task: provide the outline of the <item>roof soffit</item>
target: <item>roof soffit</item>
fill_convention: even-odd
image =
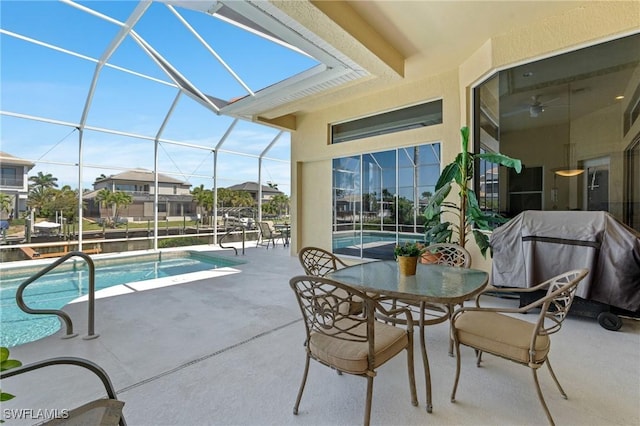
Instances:
[[[304,33],[304,37],[309,39],[332,57],[343,63],[346,68],[341,69],[325,61],[323,73],[311,70],[310,74],[317,73],[316,77],[295,76],[289,80],[265,89],[254,98],[248,97],[226,107],[220,112],[235,115],[243,112],[251,115],[253,120],[293,130],[295,129],[295,117],[292,113],[298,113],[308,108],[318,108],[318,101],[333,99],[331,95],[337,92],[343,93],[350,88],[359,87],[364,83],[367,88],[374,82],[380,86],[391,80],[400,80],[404,73],[404,57],[361,18],[354,11],[346,2],[272,1],[270,2],[256,2],[269,13],[278,15],[280,20],[287,25],[293,25],[295,31]],[[293,84],[295,90],[289,90]],[[249,118],[246,114],[243,118]]]
[[[0,151],[0,163],[3,164],[8,165],[23,166],[27,166],[30,171],[36,164],[28,160],[13,156],[13,155]]]
[[[329,91],[367,78],[373,70],[360,64],[357,58],[345,54],[313,27],[308,26],[309,22],[317,22],[321,20],[326,23],[334,23],[308,2],[287,2],[273,3],[249,0],[242,2],[226,2],[225,6],[248,18],[262,27],[266,28],[279,39],[320,61],[320,65],[261,90],[250,96],[246,96],[221,108],[221,113],[237,117],[270,123],[274,118],[279,125],[286,123],[286,128],[293,124],[291,119],[285,120],[281,116],[287,114],[261,114],[264,112]],[[338,33],[338,29],[334,28],[332,34]],[[284,5],[284,10],[278,7]],[[292,13],[289,8],[297,12]]]
[[[442,74],[460,66],[489,40],[517,33],[525,27],[539,26],[551,17],[565,14],[569,11],[594,6],[591,1],[559,1],[551,2],[529,1],[510,2],[492,1],[336,1],[326,2],[313,0],[292,2],[279,0],[271,3],[320,36],[345,55],[349,56],[373,74],[369,78],[363,79],[272,108],[263,110],[259,116],[273,120],[290,115],[297,115],[328,108],[336,103],[361,97],[367,93],[388,88],[388,84],[404,80],[409,81]],[[372,39],[355,37],[360,33],[347,27],[350,22],[362,23],[404,59],[404,75],[400,78],[382,59],[367,48]]]

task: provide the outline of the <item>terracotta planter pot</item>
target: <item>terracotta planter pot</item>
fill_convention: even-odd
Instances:
[[[407,276],[415,275],[418,261],[418,257],[414,256],[398,256],[397,261],[400,274]]]
[[[420,262],[424,264],[437,264],[439,261],[442,255],[441,253],[432,253],[428,251],[427,251],[422,254],[420,258]]]

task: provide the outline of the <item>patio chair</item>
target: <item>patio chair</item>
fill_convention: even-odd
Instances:
[[[469,268],[471,265],[471,254],[463,247],[461,245],[449,243],[437,243],[429,245],[425,249],[425,251],[421,258],[421,263],[430,263],[439,264],[457,267]]]
[[[126,422],[122,413],[124,402],[117,399],[115,390],[107,373],[96,364],[86,359],[73,357],[59,357],[47,359],[0,372],[0,378],[3,382],[3,387],[8,387],[4,381],[9,378],[44,368],[59,365],[73,365],[87,369],[96,375],[102,383],[107,394],[107,398],[96,399],[81,406],[60,414],[60,417],[38,424],[49,425],[97,425],[106,426],[115,425],[126,426]],[[60,380],[64,380],[64,376],[60,375]],[[40,381],[41,386],[47,383]]]
[[[329,273],[347,266],[344,262],[332,253],[321,248],[309,246],[301,249],[298,254],[299,260],[304,270],[306,275],[320,277],[324,277]],[[361,301],[356,298],[355,297],[351,304],[350,309],[352,314],[356,314],[362,311],[363,306]]]
[[[471,264],[471,255],[465,248],[457,244],[445,243],[435,243],[426,247],[420,261],[423,263],[445,265],[455,267],[469,268]],[[423,321],[424,325],[432,325],[442,323],[449,320],[456,306],[437,303],[427,303],[425,306]],[[399,300],[393,300],[393,306],[404,306],[411,310],[413,314],[413,323],[419,326],[420,312],[420,304],[411,301]],[[449,354],[453,356],[453,340],[450,338],[449,347]]]
[[[275,231],[268,221],[259,221],[257,223],[260,234],[256,246],[256,247],[261,244],[264,244],[265,240],[267,249],[269,248],[269,244],[273,244],[273,247],[275,247],[277,239],[282,239],[284,244],[284,238],[281,232]]]
[[[340,268],[348,266],[346,264],[332,253],[319,247],[303,247],[298,254],[299,260],[304,270],[306,275],[324,277],[327,273],[335,271]]]
[[[550,424],[554,423],[541,391],[536,371],[546,363],[547,367],[563,398],[567,398],[550,365],[548,356],[550,349],[550,335],[559,331],[572,303],[578,284],[588,273],[588,269],[576,269],[556,276],[534,287],[517,290],[530,291],[546,289],[546,296],[530,304],[517,309],[499,308],[466,307],[456,310],[452,317],[451,330],[456,350],[456,374],[451,399],[454,403],[460,374],[460,345],[471,347],[476,353],[476,365],[480,366],[482,353],[486,352],[531,368],[538,396]],[[534,323],[511,316],[511,314],[526,313],[536,308],[542,308]]]
[[[367,391],[364,424],[369,425],[371,411],[373,380],[376,375],[376,369],[406,349],[411,401],[417,407],[413,354],[413,327],[410,313],[405,309],[387,311],[374,299],[356,289],[322,277],[298,276],[290,279],[290,285],[295,294],[303,316],[306,334],[306,361],[302,380],[292,413],[297,414],[306,382],[311,359],[338,371],[367,378]],[[395,327],[376,320],[376,314],[387,316],[394,315],[404,315],[410,327],[405,328]],[[365,307],[361,314],[352,314],[349,309],[355,298],[361,300]]]

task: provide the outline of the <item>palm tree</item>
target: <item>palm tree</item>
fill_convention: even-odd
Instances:
[[[224,188],[218,188],[218,207],[250,207],[254,205],[255,201],[249,192],[245,191],[237,191],[231,190]]]
[[[217,191],[217,201],[218,207],[222,207],[226,206],[229,207],[232,205],[233,191],[226,188],[218,188]]]
[[[58,188],[58,178],[54,177],[51,173],[44,174],[43,172],[38,172],[37,176],[31,176],[27,179],[32,183],[31,187],[35,189],[36,188]]]
[[[200,186],[193,189],[191,193],[193,196],[197,206],[204,211],[203,223],[207,223],[207,218],[210,213],[213,209],[213,193],[210,189],[205,189],[203,183]]]
[[[232,191],[232,198],[231,203],[233,207],[250,207],[254,205],[255,201],[253,197],[249,192],[245,191]]]
[[[476,154],[468,151],[469,143],[469,128],[465,126],[460,129],[461,137],[461,151],[451,163],[444,167],[435,187],[436,191],[423,212],[429,228],[425,234],[431,243],[440,242],[454,242],[464,247],[467,243],[469,234],[472,234],[483,256],[486,256],[486,252],[489,247],[489,238],[484,231],[492,231],[497,224],[508,221],[497,213],[481,210],[475,192],[468,184],[474,180],[474,164],[476,159],[483,159],[489,162],[511,168],[520,174],[522,167],[521,161],[499,153],[490,152]],[[458,204],[448,201],[447,196],[454,187],[458,188]],[[454,221],[441,220],[441,214],[446,211],[454,215]]]
[[[289,197],[285,194],[276,194],[269,200],[268,204],[273,206],[273,209],[278,216],[281,216],[288,213],[289,203]]]
[[[124,208],[130,205],[133,201],[132,195],[122,191],[116,191],[111,194],[111,200],[110,200],[114,207],[113,214],[114,218],[118,218],[118,213],[120,208]]]
[[[0,192],[0,212],[5,212],[3,211],[9,212],[11,208],[12,204],[12,199],[14,198],[6,194]]]
[[[99,204],[100,208],[108,209],[110,202],[112,192],[107,188],[102,188],[97,192],[96,196],[96,200]],[[108,213],[107,211],[107,215],[108,217]]]
[[[114,226],[114,221],[118,216],[118,212],[121,207],[126,207],[133,202],[133,197],[128,193],[121,191],[112,192],[107,188],[102,188],[96,195],[96,201],[99,202],[101,207],[107,209],[111,206],[112,212],[111,216],[107,214],[107,222],[110,226]]]
[[[28,195],[27,205],[34,210],[37,216],[39,216],[42,209],[46,207],[48,202],[54,195],[55,189],[39,186],[31,188]]]

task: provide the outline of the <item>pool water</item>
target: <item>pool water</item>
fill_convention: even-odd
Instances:
[[[352,247],[359,247],[374,243],[397,243],[402,244],[406,242],[413,242],[423,240],[423,234],[398,234],[389,232],[378,232],[372,233],[364,231],[362,234],[362,240],[359,232],[338,233],[334,233],[333,238],[333,250],[338,249]]]
[[[95,260],[95,283],[96,291],[117,285],[179,275],[230,266],[235,266],[244,262],[209,255],[204,252],[168,252],[160,254],[130,256],[123,258],[104,260]],[[0,346],[11,347],[36,340],[54,333],[62,326],[57,316],[51,315],[34,315],[25,313],[17,306],[15,297],[18,286],[40,269],[2,270],[0,290]],[[60,309],[74,299],[87,294],[89,278],[88,267],[83,260],[65,262],[65,263],[27,286],[23,294],[25,302],[32,309]]]

